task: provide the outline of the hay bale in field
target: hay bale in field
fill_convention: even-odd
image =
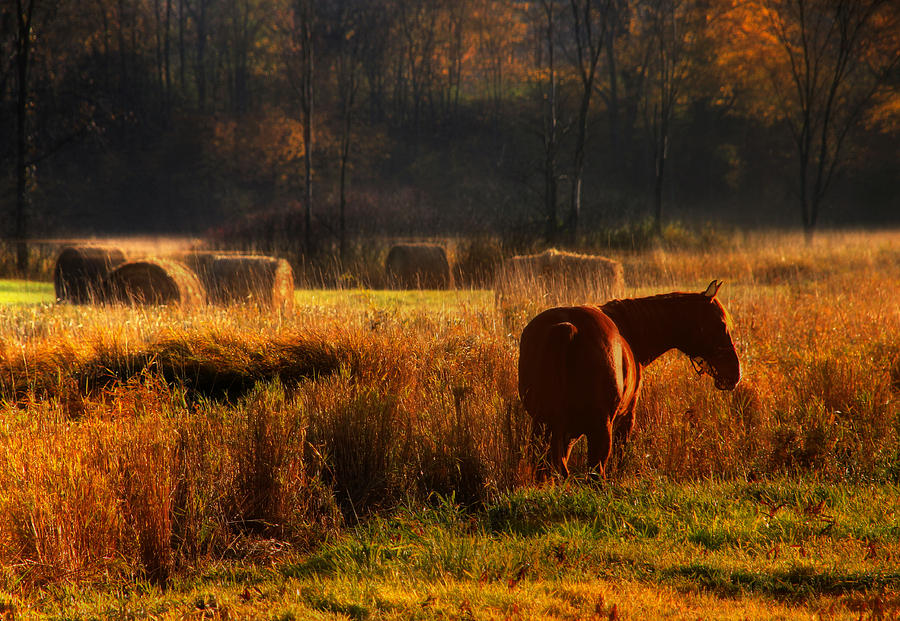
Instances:
[[[273,308],[280,308],[286,310],[292,308],[294,299],[294,278],[292,269],[287,260],[266,256],[204,254],[195,254],[187,261],[195,270],[206,288],[209,302],[219,304],[242,303],[253,303]]]
[[[503,262],[503,251],[499,240],[487,237],[475,237],[464,241],[456,246],[453,270],[454,281],[457,286],[476,288],[489,288],[493,286],[497,273]]]
[[[499,300],[540,300],[542,307],[572,304],[601,304],[610,299],[625,297],[624,270],[620,262],[600,256],[562,252],[555,249],[550,249],[540,254],[516,256],[505,261],[494,287]]]
[[[387,285],[392,288],[413,289],[446,289],[452,287],[452,280],[450,266],[445,249],[441,246],[433,244],[415,243],[417,244],[396,244],[390,249],[386,261],[386,273]]]
[[[197,275],[184,264],[168,259],[148,258],[140,260],[123,263],[110,272],[105,283],[106,298],[108,302],[131,304],[176,304],[187,307],[204,304],[206,300],[206,292]]]
[[[117,248],[108,248],[92,246],[71,246],[62,249],[56,260],[54,271],[54,286],[57,300],[81,304],[104,301],[103,285],[110,271],[126,261],[126,257],[123,251]]]

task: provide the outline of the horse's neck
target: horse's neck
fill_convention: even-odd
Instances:
[[[614,300],[602,306],[602,311],[611,318],[631,348],[637,361],[644,366],[648,364],[670,349],[683,347],[685,330],[684,323],[687,315],[684,311],[686,297],[682,294],[667,294],[649,297],[619,300]]]

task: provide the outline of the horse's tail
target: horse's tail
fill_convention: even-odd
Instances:
[[[548,379],[555,383],[557,393],[561,398],[568,393],[568,384],[571,367],[573,344],[578,331],[577,327],[569,322],[561,322],[549,326],[547,336],[547,352],[546,350]]]
[[[576,326],[569,322],[564,321],[551,325],[548,329],[548,342],[551,346],[556,345],[563,354],[567,356],[569,345],[573,342],[578,331]]]
[[[566,393],[568,369],[571,358],[572,343],[578,330],[572,323],[564,321],[530,331],[527,327],[522,340],[522,348],[519,364],[519,391],[523,401],[533,416],[544,417],[553,417],[547,410],[554,410],[559,405],[554,402]]]

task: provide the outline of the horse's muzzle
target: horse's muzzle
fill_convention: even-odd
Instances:
[[[720,390],[733,390],[737,386],[740,381],[739,375],[738,378],[733,380],[729,379],[715,378],[714,383],[715,387]]]
[[[741,377],[741,366],[736,354],[733,349],[722,357],[717,357],[712,361],[710,374],[713,378],[715,387],[720,390],[732,390],[739,384]]]
[[[739,364],[736,369],[728,370],[732,372],[718,372],[713,375],[714,383],[715,387],[720,390],[732,390],[739,384],[741,377],[741,372]]]

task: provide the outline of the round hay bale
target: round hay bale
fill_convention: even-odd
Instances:
[[[503,262],[503,250],[498,240],[487,237],[474,237],[462,242],[456,247],[453,274],[455,285],[460,286],[478,288],[489,288],[493,286],[497,273]]]
[[[80,304],[104,301],[103,285],[110,271],[127,260],[123,251],[117,248],[109,248],[90,246],[70,246],[62,249],[57,258],[54,269],[54,287],[57,300]]]
[[[123,263],[110,272],[106,280],[105,288],[109,302],[139,305],[150,304],[176,304],[187,307],[204,304],[206,300],[206,293],[197,275],[182,263],[167,259],[150,258]]]
[[[292,268],[286,260],[265,256],[229,255],[202,255],[195,258],[197,272],[206,287],[210,302],[218,304],[243,303],[251,303],[272,308],[289,309],[293,307],[294,297],[294,280]]]
[[[393,288],[410,289],[446,289],[452,287],[452,279],[450,266],[445,249],[441,246],[433,244],[396,244],[390,249],[386,261],[386,276],[388,286]]]
[[[574,304],[601,304],[611,299],[625,297],[624,270],[620,262],[597,255],[577,254],[550,249],[541,254],[516,256],[506,260],[495,284],[497,298],[508,300],[526,299],[540,300],[543,307]]]

